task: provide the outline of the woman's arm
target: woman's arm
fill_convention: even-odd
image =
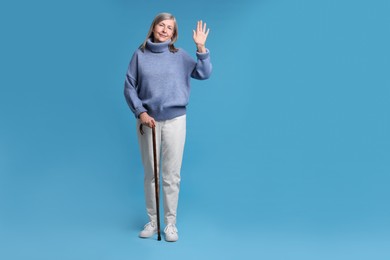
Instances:
[[[204,25],[202,21],[198,21],[196,30],[197,31],[193,30],[193,39],[197,47],[197,54],[196,52],[197,60],[196,65],[194,69],[191,74],[191,78],[192,77],[196,79],[206,79],[210,77],[212,69],[212,66],[210,60],[210,55],[208,50],[205,46],[205,45],[210,29],[205,30],[207,29],[206,24],[205,22]]]
[[[124,86],[124,94],[129,107],[136,117],[140,117],[139,116],[142,112],[146,112],[146,110],[143,106],[142,102],[138,96],[136,88],[137,88],[138,84],[137,80],[138,80],[137,62],[138,56],[137,58],[137,53],[134,53],[127,70]]]

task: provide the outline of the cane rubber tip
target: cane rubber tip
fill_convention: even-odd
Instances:
[[[157,239],[159,241],[161,241],[161,237],[159,235]]]

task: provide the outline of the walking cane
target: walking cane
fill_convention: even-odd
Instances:
[[[159,180],[157,170],[157,161],[156,144],[156,140],[155,127],[152,127],[152,131],[153,149],[154,169],[155,189],[155,196],[157,215],[157,230],[158,236],[157,240],[159,241],[161,240],[160,227],[160,223],[159,204]],[[139,129],[142,136],[144,133],[142,124],[141,123]]]
[[[160,229],[160,223],[159,204],[159,178],[157,171],[157,162],[156,143],[156,138],[155,127],[154,125],[152,129],[153,147],[154,166],[154,170],[155,188],[155,198],[156,202],[157,218],[157,228],[158,236],[157,240],[159,241],[161,240]]]

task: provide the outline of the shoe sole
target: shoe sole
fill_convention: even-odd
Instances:
[[[165,235],[165,241],[168,242],[174,242],[178,241],[178,238],[174,239],[167,239]]]
[[[152,237],[156,234],[158,233],[156,232],[154,233],[149,236],[143,236],[140,234],[137,236],[140,238],[148,238]]]

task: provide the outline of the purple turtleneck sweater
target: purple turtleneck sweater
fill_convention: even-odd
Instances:
[[[197,61],[188,55],[184,50],[180,49],[174,53],[170,52],[168,48],[169,41],[161,43],[154,43],[149,39],[144,50],[138,49],[134,53],[129,65],[126,76],[124,92],[126,100],[130,108],[137,118],[141,112],[146,112],[157,121],[162,121],[171,119],[185,114],[187,105],[189,101],[190,89],[190,77],[197,79],[206,79],[210,76],[212,69],[209,52],[203,53],[196,53]]]

